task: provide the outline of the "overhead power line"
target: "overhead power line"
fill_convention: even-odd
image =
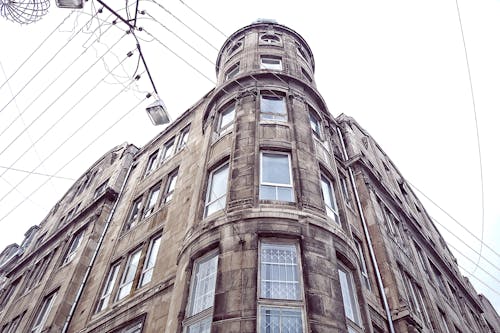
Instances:
[[[464,51],[466,63],[472,103],[474,116],[476,133],[478,156],[480,175],[481,197],[481,237],[480,235],[481,240],[479,252],[479,256],[477,260],[476,265],[472,271],[475,272],[480,261],[482,256],[484,232],[484,217],[485,219],[484,212],[484,188],[483,169],[481,149],[478,121],[473,87],[470,67],[465,39],[458,1],[459,0],[455,0],[459,22]]]
[[[6,105],[4,105],[0,111],[0,113],[5,110],[10,103],[33,81],[59,54],[76,36],[83,28],[83,27],[75,34],[57,51],[56,52],[35,74],[35,75],[31,77],[27,83],[18,91]],[[90,22],[93,18],[94,16],[88,21]]]
[[[99,139],[103,136],[134,110],[143,102],[146,100],[146,96],[145,98],[141,100],[128,111],[124,114],[116,121],[111,125],[103,131],[80,151],[76,154],[67,162],[60,168],[54,173],[57,174],[63,170],[67,166],[77,158]],[[7,217],[20,206],[24,203],[20,202],[2,217],[1,216],[0,221],[4,220]],[[49,181],[52,178],[50,177],[40,185],[26,197],[30,198],[33,195]]]
[[[58,25],[37,47],[35,49],[21,64],[14,72],[14,73],[10,75],[7,79],[0,87],[1,90],[3,88],[5,84],[7,84],[12,77],[17,74],[17,73],[31,58],[46,42],[65,22],[75,11],[71,11]]]
[[[18,172],[27,173],[35,175],[43,176],[60,179],[74,181],[76,180],[73,178],[66,177],[48,174],[44,173],[40,173],[31,171],[24,170],[10,167],[0,166],[1,169],[5,169]],[[10,186],[13,187],[13,185]]]
[[[499,293],[498,289],[494,289],[485,282],[470,272],[460,265],[457,266],[464,271],[464,272],[468,274],[483,285],[498,295],[500,295],[500,291]]]
[[[181,0],[179,0],[180,2],[192,12],[208,24],[214,29],[220,33],[223,36],[227,38],[228,36],[214,25],[209,21],[206,19],[192,8],[183,1]]]
[[[98,110],[88,119],[76,130],[66,140],[62,140],[61,144],[55,149],[38,164],[32,171],[32,172],[36,171],[41,164],[47,160],[53,155],[74,136],[94,118],[109,104],[115,99],[124,91],[126,90],[127,86],[115,95]],[[20,181],[14,186],[14,188],[7,192],[0,200],[1,201],[8,195],[28,178],[31,174],[28,174]],[[82,101],[82,99],[87,96],[90,92],[96,88],[99,83],[103,81],[103,78],[98,84],[97,84],[69,109],[66,114]],[[51,128],[55,127],[55,124],[44,133],[44,135],[49,132]],[[22,155],[9,167],[12,167],[23,155]],[[8,171],[4,171],[0,176],[1,177]],[[124,61],[129,57],[128,54]],[[129,85],[133,84],[133,79],[132,81]],[[120,65],[119,63],[115,68]],[[105,77],[109,75],[107,73]]]
[[[448,245],[451,247],[464,258],[466,259],[470,262],[474,264],[475,264],[475,261],[471,259],[454,246],[450,244]],[[492,278],[496,281],[500,283],[500,279],[499,279],[493,275],[485,269],[480,266],[478,266],[480,270],[481,270]]]

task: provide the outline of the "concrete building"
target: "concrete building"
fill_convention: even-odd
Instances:
[[[478,296],[469,281],[460,275],[456,261],[423,207],[393,163],[375,141],[355,120],[345,115],[333,117],[315,85],[313,53],[305,41],[297,32],[271,21],[260,21],[234,32],[224,44],[217,59],[217,86],[141,149],[125,144],[112,150],[87,170],[40,225],[30,229],[22,246],[10,245],[0,256],[2,287],[0,318],[1,332],[166,332],[170,333],[243,332],[347,332],[352,333],[405,332],[500,332],[498,315],[484,296]]]

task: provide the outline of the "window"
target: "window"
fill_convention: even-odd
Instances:
[[[290,155],[285,153],[281,153],[261,152],[260,179],[260,200],[274,200],[292,202],[294,201],[292,178],[290,163]]]
[[[333,184],[328,178],[323,175],[321,177],[321,186],[322,194],[325,205],[326,211],[328,216],[333,219],[336,223],[340,224],[339,212],[334,191]]]
[[[259,332],[264,333],[278,332],[295,333],[303,333],[302,312],[300,308],[286,307],[278,307],[262,306],[260,309],[260,327]]]
[[[83,237],[83,230],[82,230],[78,232],[73,236],[73,237],[69,247],[68,248],[65,256],[63,261],[63,265],[64,265],[70,262],[75,256]]]
[[[221,136],[228,132],[232,130],[234,124],[235,112],[235,106],[236,105],[232,104],[231,105],[227,107],[222,111],[219,114],[217,129],[219,136]]]
[[[137,250],[129,256],[128,260],[123,273],[117,295],[117,300],[120,300],[129,295],[132,289],[132,286],[134,279],[138,266],[139,261],[141,252],[141,250]]]
[[[157,203],[160,191],[160,189],[161,183],[158,183],[155,185],[150,189],[147,201],[144,212],[144,218],[148,217],[149,216],[154,212],[156,203]]]
[[[162,151],[161,160],[164,161],[168,160],[173,154],[174,150],[174,139],[176,138],[172,138],[164,144]]]
[[[47,319],[54,301],[57,295],[57,292],[53,292],[44,298],[43,302],[35,318],[34,324],[33,325],[30,331],[32,333],[38,333],[42,332],[43,327]]]
[[[272,95],[274,96],[268,95],[261,95],[260,102],[260,107],[261,117],[260,115],[261,120],[282,121],[287,121],[287,114],[284,97],[280,96]]]
[[[403,280],[404,286],[404,288],[406,292],[410,308],[414,311],[419,314],[421,313],[420,305],[417,299],[411,278],[405,272],[401,271],[401,275]]]
[[[151,241],[142,271],[139,283],[139,288],[145,285],[151,281],[155,265],[160,244],[161,240],[161,236]]]
[[[189,126],[187,126],[181,131],[180,136],[177,145],[177,147],[176,152],[177,152],[183,149],[186,145],[188,140],[189,134]]]
[[[189,300],[187,312],[187,318],[185,322],[186,333],[209,333],[210,331],[212,313],[214,300],[218,261],[218,253],[212,253],[195,261],[189,295]],[[197,314],[201,314],[194,317],[193,316]]]
[[[94,195],[94,199],[98,198],[100,196],[105,192],[107,185],[109,181],[109,179],[108,179],[105,181],[100,185],[96,188]]]
[[[313,80],[310,74],[303,68],[301,70],[302,74],[307,81],[312,82],[313,82]]]
[[[348,319],[353,322],[360,326],[361,324],[359,311],[357,303],[356,294],[352,274],[353,273],[342,265],[339,265],[338,271],[343,301],[345,314]],[[353,324],[348,321],[348,327]],[[350,326],[350,331],[354,331]]]
[[[141,333],[142,331],[143,323],[143,319],[142,319],[138,322],[139,321],[135,321],[118,330],[114,330],[113,333]]]
[[[140,217],[140,213],[142,208],[142,202],[143,200],[142,195],[133,201],[132,205],[126,225],[126,229],[124,230],[128,230],[134,227],[138,222]]]
[[[266,33],[268,34],[263,34],[260,38],[261,42],[262,42],[266,44],[278,45],[282,42],[281,41],[280,37],[274,34],[272,34]]]
[[[314,135],[318,138],[322,137],[321,136],[321,125],[320,119],[317,115],[312,112],[310,112],[309,115],[310,124]]]
[[[7,333],[16,333],[19,326],[24,316],[25,312],[14,318],[10,325],[8,330],[4,331]],[[1,332],[3,333],[3,331]]]
[[[19,283],[19,279],[15,281],[2,293],[2,295],[0,303],[0,309],[1,309],[9,302],[15,291],[16,290]]]
[[[296,44],[296,47],[297,53],[303,60],[307,62],[309,57],[308,56],[306,52],[300,44]]]
[[[120,267],[120,263],[117,263],[112,266],[108,273],[105,284],[102,290],[102,294],[100,298],[96,308],[96,312],[100,312],[108,306],[112,291],[115,284]]]
[[[443,296],[448,297],[448,292],[447,294],[446,288],[444,284],[443,278],[439,270],[431,263],[431,266],[435,276],[436,281],[440,290],[443,295]]]
[[[360,260],[361,268],[361,272],[363,283],[364,286],[369,290],[371,290],[371,288],[369,280],[368,272],[367,268],[363,249],[362,244],[359,240],[355,238],[354,240],[358,254]]]
[[[176,183],[178,173],[178,169],[175,170],[169,174],[167,181],[167,185],[164,192],[163,198],[163,202],[166,203],[170,201],[172,199]]]
[[[230,56],[242,48],[243,44],[243,39],[241,39],[235,43],[234,44],[228,51],[228,56]]]
[[[301,287],[298,249],[296,244],[268,242],[267,241],[260,244],[259,266],[259,289],[260,303],[266,303],[273,299],[272,305],[266,304],[259,305],[259,332],[292,332],[303,333],[302,312],[302,287]],[[276,306],[276,300],[281,300],[286,301],[286,306]],[[294,307],[292,302],[297,303]]]
[[[415,247],[417,254],[418,259],[420,262],[424,271],[426,274],[428,279],[432,279],[431,278],[428,267],[423,256],[421,248],[415,243]]]
[[[210,173],[205,206],[205,216],[208,216],[217,211],[224,209],[226,205],[226,199],[228,179],[229,166],[228,162],[222,166],[218,168]]]
[[[427,310],[426,305],[424,301],[423,293],[422,289],[418,286],[416,286],[416,292],[417,300],[419,304],[425,324],[427,327],[431,327],[431,323]]]
[[[352,208],[352,199],[351,194],[349,190],[348,184],[346,178],[343,176],[341,176],[340,179],[341,187],[343,196],[347,206]]]
[[[228,69],[225,74],[225,81],[233,79],[239,72],[240,70],[240,66],[239,62],[235,64]]]
[[[261,243],[260,268],[260,294],[261,298],[296,300],[301,300],[299,275],[297,255],[297,250],[295,244],[275,244]]]
[[[157,150],[149,157],[148,162],[146,168],[145,175],[147,175],[153,171],[157,168],[159,159],[158,158],[158,150]]]
[[[51,258],[51,254],[49,254],[32,266],[32,268],[29,274],[26,278],[25,282],[25,286],[24,290],[27,291],[31,290],[34,287],[40,282],[45,274],[46,270]]]
[[[282,65],[282,61],[281,57],[266,55],[264,55],[260,57],[260,68],[262,69],[277,70],[281,71],[283,69]]]

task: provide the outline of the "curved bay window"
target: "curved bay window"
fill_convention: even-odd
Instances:
[[[260,200],[274,200],[279,201],[294,202],[294,195],[292,179],[291,162],[290,155],[287,153],[273,152],[261,152],[260,175]]]

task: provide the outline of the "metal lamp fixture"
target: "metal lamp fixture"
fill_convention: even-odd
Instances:
[[[146,111],[153,124],[153,125],[157,126],[158,125],[163,125],[169,123],[171,120],[171,118],[167,111],[166,105],[164,103],[161,99],[157,98],[155,102],[146,107]]]
[[[56,0],[56,5],[61,8],[76,9],[82,9],[84,5],[84,1],[82,0]]]

